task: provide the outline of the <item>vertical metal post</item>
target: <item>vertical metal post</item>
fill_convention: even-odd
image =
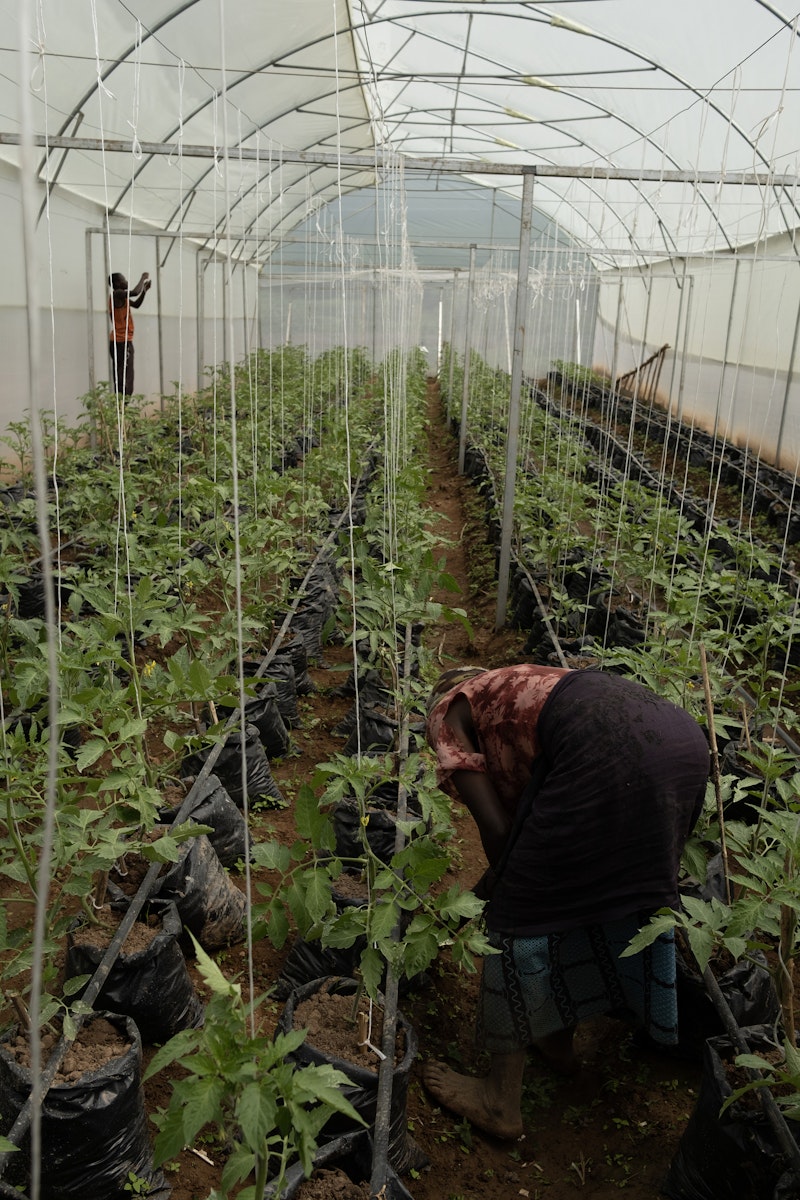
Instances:
[[[249,317],[248,308],[247,283],[247,277],[249,265],[243,261],[241,265],[242,291],[242,314],[243,346],[244,358],[249,360],[250,344]]]
[[[611,372],[610,371],[612,386],[616,381],[618,370],[619,346],[619,332],[623,307],[624,289],[625,278],[620,275],[617,308],[615,322],[612,353]]]
[[[372,310],[372,340],[371,357],[374,365],[377,357],[377,322],[378,300],[378,270],[374,269],[372,296],[373,297]]]
[[[162,413],[165,405],[165,395],[164,345],[163,330],[162,295],[162,268],[160,248],[160,240],[157,236],[155,240],[156,252],[156,288],[157,318],[157,343],[160,398],[160,406]]]
[[[85,232],[85,266],[86,288],[87,341],[89,387],[90,391],[94,391],[96,383],[94,335],[93,277],[92,231],[88,228]]]
[[[683,259],[683,270],[681,282],[678,286],[680,290],[680,296],[676,327],[675,346],[676,348],[672,363],[669,388],[668,413],[672,415],[672,400],[676,366],[680,341],[681,324],[683,316],[684,298],[686,291],[686,283],[688,264],[688,259]]]
[[[455,347],[454,343],[455,335],[456,303],[456,296],[459,272],[459,268],[455,267],[452,286],[451,316],[449,350],[449,375],[446,410],[448,421],[451,417],[453,409],[453,396],[455,361]]]
[[[729,311],[719,385],[712,432],[715,438],[718,434],[726,370],[727,369],[735,303],[737,293],[740,267],[740,261],[737,257],[734,263],[734,270],[729,307]]]
[[[691,312],[691,306],[694,284],[694,276],[690,276],[687,280],[688,284],[684,323],[684,330],[683,349],[681,359],[681,366],[679,378],[678,399],[678,421],[682,420],[683,406],[683,398],[688,350]]]
[[[285,336],[285,345],[290,347],[291,343],[292,313],[292,308],[293,302],[290,300],[287,307],[287,316]]]
[[[440,373],[442,362],[443,340],[443,306],[444,286],[439,288],[438,315],[438,330],[437,343],[436,366],[436,375],[438,379]]]
[[[517,289],[514,324],[514,335],[505,473],[495,629],[499,630],[505,624],[509,585],[510,562],[520,418],[520,401],[526,326],[528,318],[528,279],[530,255],[534,176],[531,171],[523,174],[523,184]]]
[[[196,342],[197,363],[196,367],[197,373],[197,380],[196,387],[199,392],[202,387],[204,357],[205,353],[205,339],[204,322],[205,300],[204,273],[208,260],[204,260],[202,254],[198,252],[196,258],[196,305],[197,309],[196,318],[197,325]]]
[[[780,467],[780,456],[784,434],[788,403],[798,345],[800,341],[800,304],[799,304],[795,321],[793,337],[787,370],[787,376],[777,440],[774,457],[775,464]]]
[[[460,474],[464,474],[467,431],[467,419],[469,388],[470,364],[470,348],[472,301],[477,245],[473,243],[470,247],[469,272],[466,305],[465,328],[465,344],[463,370],[463,379],[459,439],[458,469]]]
[[[231,297],[229,293],[229,279],[230,269],[226,261],[221,271],[222,293],[222,317],[223,339],[223,362],[228,363],[231,373],[234,351],[230,343],[228,323],[228,313],[231,302]]]

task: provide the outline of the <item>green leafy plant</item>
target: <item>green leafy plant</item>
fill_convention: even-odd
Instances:
[[[203,1028],[183,1030],[157,1051],[144,1076],[146,1080],[177,1061],[187,1074],[174,1082],[169,1107],[156,1118],[160,1128],[153,1147],[156,1166],[176,1156],[186,1145],[191,1145],[206,1126],[215,1130],[229,1152],[220,1183],[224,1197],[253,1173],[255,1182],[236,1193],[241,1200],[261,1200],[271,1168],[276,1185],[276,1195],[280,1195],[289,1162],[297,1155],[307,1175],[311,1173],[319,1133],[335,1111],[356,1122],[364,1124],[340,1089],[348,1079],[329,1064],[295,1069],[289,1059],[304,1039],[304,1030],[269,1037],[256,1031],[256,1014],[263,997],[245,1005],[239,984],[228,980],[195,940],[198,968],[211,992]]]

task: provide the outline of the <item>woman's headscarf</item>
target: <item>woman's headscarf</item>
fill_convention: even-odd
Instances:
[[[426,705],[426,715],[429,716],[436,704],[449,692],[474,676],[484,673],[486,669],[481,667],[465,665],[450,669],[442,673],[430,692]]]

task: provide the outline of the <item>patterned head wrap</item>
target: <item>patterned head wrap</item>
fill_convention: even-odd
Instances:
[[[442,673],[430,692],[426,705],[426,715],[429,716],[436,704],[449,692],[474,676],[484,673],[486,669],[474,666],[465,665],[456,668],[450,669]]]

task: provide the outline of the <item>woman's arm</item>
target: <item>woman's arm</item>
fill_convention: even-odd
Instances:
[[[511,817],[505,809],[489,776],[482,772],[463,770],[454,770],[451,776],[452,782],[477,825],[485,853],[490,866],[496,865],[501,856],[511,828]],[[445,721],[456,739],[469,753],[481,753],[469,703],[465,697],[457,697],[450,706]]]
[[[131,289],[128,295],[131,306],[135,308],[140,307],[144,299],[145,295],[151,284],[149,273],[144,272],[135,287]]]

